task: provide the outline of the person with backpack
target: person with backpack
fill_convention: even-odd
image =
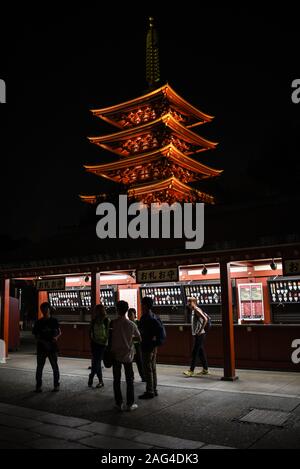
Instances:
[[[189,298],[188,302],[188,306],[192,312],[191,317],[191,322],[192,334],[194,337],[194,345],[192,353],[192,358],[191,365],[189,370],[184,372],[183,374],[188,377],[205,375],[209,374],[208,366],[207,357],[205,349],[205,343],[206,333],[210,325],[210,318],[201,308],[197,306],[197,302],[196,298]],[[203,367],[202,371],[196,373],[194,372],[198,356]]]
[[[160,319],[152,312],[153,304],[152,298],[148,297],[144,297],[142,300],[142,315],[139,324],[142,340],[141,346],[142,352],[142,357],[146,383],[146,390],[143,394],[139,396],[139,399],[151,399],[158,395],[157,386],[156,360],[157,352],[157,346],[161,346],[166,337],[165,329]]]
[[[99,381],[95,388],[101,388],[104,386],[102,374],[102,363],[104,352],[108,342],[109,330],[109,325],[110,321],[106,314],[106,308],[101,304],[95,306],[93,313],[93,318],[91,322],[90,329],[90,333],[91,349],[92,357],[91,372],[89,375],[88,384],[89,388],[93,386],[93,381],[96,374]]]

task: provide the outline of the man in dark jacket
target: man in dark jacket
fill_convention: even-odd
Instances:
[[[54,386],[53,391],[59,391],[59,384],[60,375],[57,361],[58,357],[58,350],[57,341],[61,333],[58,321],[55,318],[51,317],[51,307],[49,303],[46,302],[41,304],[40,309],[43,317],[36,322],[33,329],[33,334],[35,335],[37,342],[37,359],[36,382],[36,392],[42,392],[42,375],[47,356],[53,370],[54,382]]]
[[[157,339],[159,336],[160,326],[152,310],[153,304],[152,298],[148,297],[144,297],[142,300],[142,315],[139,323],[139,327],[142,339],[141,347],[143,364],[146,383],[146,392],[139,397],[139,399],[150,399],[158,395],[157,388],[156,360],[157,352]]]

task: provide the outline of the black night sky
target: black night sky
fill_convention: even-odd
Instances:
[[[145,73],[145,40],[149,15],[154,15],[160,41],[161,75],[179,94],[203,111],[216,116],[214,122],[201,127],[198,131],[204,136],[220,143],[216,152],[210,152],[201,160],[225,171],[217,186],[221,203],[240,203],[298,196],[300,184],[300,106],[291,102],[291,82],[300,77],[299,56],[299,17],[294,11],[273,6],[264,12],[261,8],[208,7],[207,2],[192,2],[177,7],[174,2],[163,2],[163,9],[141,7],[134,3],[105,9],[101,1],[94,6],[73,6],[68,9],[51,5],[41,10],[31,7],[8,12],[1,33],[0,77],[7,82],[7,105],[0,105],[1,199],[1,234],[16,238],[38,239],[48,233],[54,233],[66,226],[77,225],[85,217],[86,207],[79,201],[78,194],[91,192],[90,180],[82,168],[82,164],[104,160],[104,152],[88,142],[86,137],[114,130],[93,116],[88,110],[114,104],[138,96],[146,90]]]

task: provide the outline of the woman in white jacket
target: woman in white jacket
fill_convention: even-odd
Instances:
[[[192,334],[194,337],[194,346],[193,348],[191,365],[189,370],[184,372],[184,376],[191,377],[197,375],[209,375],[207,358],[204,344],[206,335],[205,328],[209,320],[208,316],[206,314],[202,309],[197,306],[197,302],[196,298],[189,298],[188,302],[188,306],[192,312],[191,322]],[[197,358],[199,358],[203,368],[201,372],[195,373]]]

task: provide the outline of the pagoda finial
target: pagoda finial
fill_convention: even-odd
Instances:
[[[147,34],[146,45],[146,79],[148,83],[150,89],[156,88],[160,83],[160,73],[159,58],[158,37],[157,32],[154,26],[154,18],[149,16],[149,29]]]

